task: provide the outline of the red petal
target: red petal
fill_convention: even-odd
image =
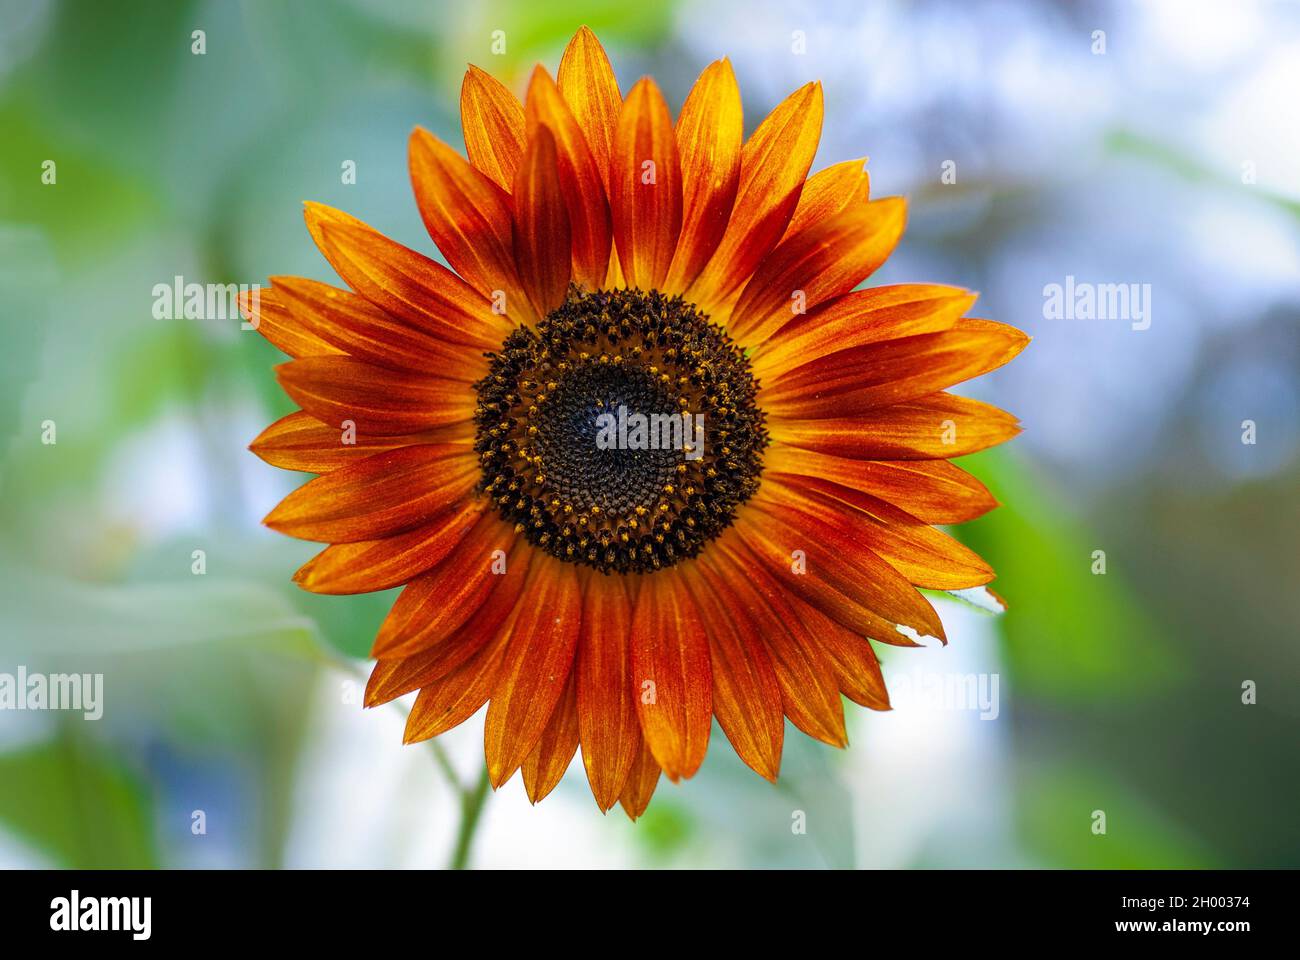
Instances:
[[[711,63],[699,77],[683,105],[676,128],[683,182],[683,210],[682,227],[677,250],[663,289],[670,294],[683,293],[695,280],[716,249],[726,229],[732,210],[739,181],[743,130],[743,118],[740,94],[731,65],[726,59]]]
[[[774,417],[797,419],[839,418],[852,416],[881,406],[903,402],[937,392],[1000,367],[1021,352],[1030,339],[1012,326],[967,317],[959,320],[949,330],[866,345],[831,353],[787,372],[765,384],[759,402]]]
[[[795,310],[814,307],[847,293],[884,263],[902,236],[907,211],[902,198],[889,198],[848,208],[797,233],[780,243],[756,270],[736,304],[727,323],[728,333],[745,344],[761,343],[790,319]]]
[[[804,185],[783,239],[788,238],[839,213],[848,206],[862,204],[869,200],[869,177],[865,168],[866,157],[835,164],[810,177]]]
[[[797,621],[805,626],[809,635],[817,638],[831,665],[842,693],[858,704],[874,710],[887,710],[891,708],[879,661],[868,640],[855,634],[832,620],[815,607],[795,599]]]
[[[298,570],[293,579],[304,589],[318,594],[351,594],[389,589],[406,583],[439,563],[462,543],[467,533],[481,517],[486,507],[483,501],[454,508],[429,523],[402,534],[375,540],[331,545]]]
[[[238,299],[239,308],[246,321],[261,335],[285,354],[294,357],[341,354],[342,350],[322,338],[314,331],[305,326],[291,314],[276,289],[259,289],[242,292]]]
[[[731,217],[718,248],[688,292],[691,299],[710,315],[718,314],[731,302],[766,254],[770,252],[785,231],[799,197],[819,141],[823,110],[821,84],[810,83],[791,94],[764,120],[743,147],[738,188]]]
[[[505,191],[510,191],[515,178],[515,173],[524,151],[526,125],[523,107],[515,96],[501,82],[471,64],[464,77],[461,94],[461,118],[467,156],[472,164]]]
[[[880,460],[941,459],[963,456],[1002,443],[1018,434],[1020,429],[1013,415],[982,402],[945,393],[939,393],[907,402],[872,410],[851,419],[781,420],[773,417],[769,427],[772,437],[780,442],[850,459]]]
[[[422,128],[414,129],[409,142],[409,170],[419,210],[431,238],[453,269],[484,297],[503,305],[507,316],[520,323],[535,322],[531,304],[524,295],[515,270],[511,205],[507,193],[462,158],[455,150]]]
[[[578,710],[583,759],[592,793],[603,813],[617,801],[640,748],[641,734],[633,698],[640,694],[632,677],[630,644],[632,601],[625,578],[584,571],[582,633],[576,658]]]
[[[860,542],[889,563],[913,584],[928,588],[945,590],[962,589],[985,584],[994,579],[994,571],[975,553],[952,538],[882,500],[817,478],[767,473],[763,480],[777,488],[772,491],[784,504],[795,505],[814,514],[822,510],[841,511],[846,505],[852,508],[848,517]]]
[[[454,649],[469,641],[458,635],[462,629],[473,638],[481,638],[505,621],[520,596],[532,555],[512,528],[492,512],[485,512],[456,550],[427,573],[412,581],[394,603],[373,644],[372,655],[381,658],[397,658],[432,649],[444,650],[441,655],[456,661],[464,656]]]
[[[834,619],[861,634],[885,641],[903,638],[892,626],[898,624],[909,626],[922,635],[944,638],[942,624],[931,606],[903,576],[867,546],[855,522],[843,511],[822,505],[788,504],[766,484],[751,502],[755,509],[740,516],[733,527],[763,563],[765,570],[796,595],[815,604]],[[800,573],[792,560],[795,550],[802,551],[805,572]]]
[[[569,680],[581,622],[582,600],[574,565],[540,554],[531,565],[526,600],[517,607],[509,647],[494,687],[485,725],[484,742],[490,782],[496,789],[509,779],[535,746]]]
[[[350,420],[358,436],[391,436],[411,434],[468,421],[474,417],[475,395],[470,385],[462,381],[447,380],[379,367],[345,356],[299,358],[276,367],[277,379],[287,394],[307,412],[324,423],[344,429]]]
[[[526,109],[529,137],[535,137],[539,127],[546,126],[555,138],[560,182],[570,217],[573,275],[576,281],[591,289],[598,288],[605,278],[611,245],[610,219],[603,180],[583,132],[550,76],[543,67],[539,66],[534,71],[527,95]]]
[[[304,213],[314,240],[341,278],[352,288],[375,305],[441,339],[493,351],[514,327],[504,315],[493,312],[491,302],[439,263],[389,239],[350,215],[320,204],[308,203]]]
[[[692,605],[679,571],[667,568],[646,577],[640,587],[631,634],[633,680],[636,686],[636,703],[642,731],[654,757],[671,780],[693,776],[704,758],[710,733],[712,681],[708,640],[700,613]]]
[[[757,558],[732,538],[703,565],[712,572],[719,589],[728,589],[736,595],[740,609],[766,651],[781,697],[783,711],[795,726],[809,736],[834,746],[847,744],[842,704],[833,668],[813,637],[808,637],[798,621],[789,591],[772,577]]]
[[[615,132],[622,100],[618,84],[608,57],[596,36],[588,27],[582,25],[571,40],[563,54],[557,73],[558,88],[583,132],[605,186],[609,188],[609,170],[614,150]]]
[[[779,772],[784,726],[781,690],[765,647],[742,609],[737,609],[738,599],[729,584],[709,578],[707,570],[693,566],[683,571],[697,605],[710,624],[709,647],[713,683],[712,690],[713,710],[725,734],[740,758],[764,778],[774,782]]]
[[[904,284],[871,288],[851,293],[805,315],[796,317],[765,341],[754,348],[755,377],[766,383],[788,370],[832,352],[877,342],[947,329],[974,303],[975,295],[959,288],[937,285]]]
[[[648,746],[643,741],[638,748],[637,758],[628,776],[619,800],[630,819],[634,821],[644,814],[656,787],[660,776],[660,768]]]
[[[932,524],[947,524],[964,522],[980,516],[997,506],[997,502],[982,483],[970,474],[944,460],[874,461],[851,460],[774,442],[764,454],[765,471],[820,478],[833,484],[870,494],[905,510],[920,520]]]
[[[571,235],[568,212],[560,185],[555,141],[548,128],[541,127],[530,142],[516,177],[514,199],[515,215],[515,255],[521,280],[538,314],[544,316],[561,305],[565,300],[571,275]]]
[[[376,539],[409,530],[432,520],[453,505],[465,501],[477,480],[479,466],[471,448],[445,444],[426,444],[380,453],[310,481],[290,494],[263,521],[274,530],[302,539],[336,543]]]
[[[459,436],[450,436],[460,428],[451,427],[404,436],[356,435],[353,443],[344,443],[345,431],[325,424],[303,411],[298,411],[284,417],[267,427],[250,445],[249,449],[267,463],[284,469],[324,474],[381,452],[411,445],[435,442],[473,442],[472,423],[468,432],[461,431]]]
[[[579,744],[579,730],[574,678],[572,672],[564,692],[533,750],[524,761],[522,771],[525,788],[531,802],[536,804],[552,791],[559,783],[570,764]]]
[[[497,675],[501,669],[509,633],[502,631],[499,635],[456,669],[421,688],[407,720],[403,742],[410,743],[430,739],[453,728],[473,716],[487,701]]]
[[[443,340],[384,311],[357,294],[315,281],[297,277],[272,277],[275,289],[296,323],[331,346],[329,353],[344,352],[356,359],[386,367],[472,383],[485,376],[486,365],[480,353],[469,347]]]
[[[617,129],[610,179],[610,198],[614,237],[626,286],[648,290],[661,288],[674,254],[682,222],[682,176],[671,115],[660,91],[651,79],[645,77],[634,86],[622,108]]]

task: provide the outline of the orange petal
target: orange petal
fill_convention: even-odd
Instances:
[[[821,84],[811,82],[790,95],[764,120],[743,147],[738,188],[732,214],[717,250],[691,287],[688,296],[708,314],[717,314],[730,303],[758,264],[769,253],[786,230],[819,142],[823,111]]]
[[[914,585],[941,590],[963,589],[988,583],[994,579],[994,571],[979,555],[947,535],[883,500],[817,478],[765,472],[764,481],[778,488],[772,491],[783,503],[796,505],[814,514],[820,509],[842,510],[846,505],[852,508],[850,519],[856,523],[855,530],[861,542],[896,569]]]
[[[487,505],[481,501],[470,504],[452,507],[448,513],[405,533],[375,540],[331,545],[298,570],[293,579],[304,589],[319,594],[353,594],[389,589],[406,583],[439,563],[463,542],[466,534],[481,517]]]
[[[796,609],[797,620],[806,627],[809,634],[817,638],[831,665],[842,693],[856,703],[874,710],[890,710],[891,706],[878,658],[867,639],[859,636],[832,620],[815,607],[796,598],[792,601]]]
[[[634,86],[620,112],[610,178],[610,201],[614,236],[625,281],[630,288],[658,289],[663,283],[674,255],[682,221],[682,187],[681,170],[671,116],[660,90],[650,78],[644,78]]]
[[[827,355],[789,371],[765,384],[758,402],[772,417],[788,419],[812,419],[853,416],[876,407],[903,402],[939,391],[1002,366],[1022,351],[1030,339],[1013,326],[965,317],[943,332],[921,335],[856,347]]]
[[[308,203],[304,213],[314,240],[341,278],[352,288],[375,305],[441,339],[483,350],[494,350],[514,327],[506,316],[493,312],[492,303],[440,264],[388,238],[349,215],[320,204]]]
[[[955,287],[936,285],[904,284],[871,288],[849,294],[817,310],[793,319],[768,339],[754,348],[753,363],[755,376],[765,383],[788,370],[829,353],[872,343],[947,329],[974,303],[975,295]]]
[[[837,621],[863,635],[889,642],[903,637],[891,625],[903,624],[923,635],[944,638],[942,624],[932,607],[898,571],[871,550],[848,512],[823,505],[787,504],[765,484],[750,503],[757,508],[738,517],[735,528],[768,573],[795,595],[813,603]],[[795,551],[801,551],[803,572],[796,572]]]
[[[903,233],[907,208],[902,198],[889,198],[848,207],[839,213],[818,222],[782,241],[757,269],[738,300],[727,323],[728,333],[745,344],[761,343],[792,318],[792,311],[811,308],[848,292],[887,260]]]
[[[531,565],[525,602],[518,606],[509,645],[493,691],[485,725],[484,740],[489,779],[495,789],[505,783],[534,748],[569,680],[581,622],[582,598],[574,565],[540,554]]]
[[[743,114],[739,89],[730,62],[724,59],[712,63],[700,75],[682,107],[676,128],[683,184],[683,213],[681,234],[664,289],[669,294],[684,293],[695,280],[716,249],[726,229],[732,210],[739,181],[743,130]]]
[[[548,128],[542,126],[531,140],[517,174],[514,189],[514,251],[521,281],[538,315],[545,316],[565,301],[571,274],[571,234],[568,213],[560,184],[555,140]]]
[[[507,316],[521,324],[537,320],[516,275],[513,248],[512,212],[508,194],[465,160],[456,151],[423,128],[415,128],[409,140],[409,169],[417,204],[429,235],[452,268],[483,296],[503,307]]]
[[[533,804],[538,803],[558,785],[570,764],[579,744],[579,730],[574,677],[571,672],[567,685],[536,745],[523,763],[522,773],[527,795]]]
[[[463,660],[464,647],[492,632],[510,615],[522,590],[532,556],[513,529],[493,512],[485,512],[454,552],[427,573],[412,581],[398,598],[380,628],[372,649],[372,656],[383,659],[406,657],[422,651],[438,651],[439,662]],[[458,636],[463,627],[470,638]]]
[[[350,420],[359,435],[393,436],[414,433],[469,420],[474,416],[475,396],[471,387],[463,381],[446,380],[379,367],[344,356],[300,358],[275,367],[278,381],[289,396],[303,409],[322,422],[344,428]]]
[[[926,397],[872,410],[853,418],[781,421],[774,418],[769,427],[773,437],[781,442],[841,457],[869,460],[945,459],[966,455],[1002,443],[1018,434],[1020,429],[1014,416],[986,403],[945,393],[938,393]]]
[[[851,460],[774,442],[764,454],[765,471],[821,478],[834,484],[873,495],[905,510],[926,523],[947,524],[964,522],[981,516],[998,505],[982,482],[945,460],[881,461]]]
[[[573,276],[576,281],[591,289],[598,287],[605,278],[611,246],[610,218],[603,181],[598,167],[580,126],[562,97],[554,81],[542,66],[538,66],[533,73],[526,100],[526,113],[529,138],[534,137],[541,126],[549,128],[555,139],[560,183],[570,216]]]
[[[642,730],[653,756],[672,781],[692,776],[704,759],[711,725],[711,675],[709,644],[700,612],[694,608],[679,571],[667,568],[644,578],[637,600],[631,634],[631,658],[637,708]]]
[[[557,74],[557,85],[576,120],[582,129],[605,186],[609,189],[609,171],[614,149],[615,132],[622,100],[618,84],[608,57],[596,36],[587,26],[581,26],[570,42],[561,59]]]
[[[500,636],[507,636],[519,592],[512,582],[525,580],[531,555],[526,552],[520,558],[518,568],[505,575],[493,595],[502,594],[508,601],[490,599],[452,640],[407,656],[379,658],[365,692],[365,705],[371,708],[433,683],[457,669]],[[496,616],[497,609],[504,609],[505,613],[499,620]]]
[[[713,684],[712,689],[713,710],[723,730],[739,757],[758,774],[774,782],[779,772],[783,738],[784,719],[780,687],[763,643],[741,610],[735,609],[736,597],[729,584],[709,579],[708,572],[694,565],[683,571],[696,603],[710,624],[709,643]]]
[[[324,474],[381,452],[415,444],[445,441],[452,439],[442,435],[454,428],[424,432],[419,434],[390,436],[360,435],[352,437],[345,431],[325,424],[303,411],[298,411],[284,417],[267,427],[250,445],[249,449],[268,464],[285,469]],[[473,433],[472,428],[465,436],[463,442],[472,443]],[[355,439],[355,443],[345,443],[345,438]]]
[[[581,635],[575,664],[578,710],[583,760],[594,798],[603,813],[617,801],[639,749],[641,734],[633,698],[639,694],[632,677],[629,640],[632,615],[632,599],[625,579],[585,569],[582,574],[584,601]]]
[[[454,728],[475,714],[488,700],[496,678],[500,671],[509,636],[508,631],[502,630],[491,641],[455,669],[422,687],[408,716],[403,741],[408,744],[429,739]]]
[[[391,315],[357,294],[312,280],[296,277],[273,277],[274,290],[297,324],[329,345],[331,354],[341,351],[356,359],[399,370],[414,371],[469,383],[482,379],[487,370],[481,353],[472,348],[446,341]]]
[[[839,213],[849,206],[864,204],[869,198],[869,177],[865,167],[866,157],[835,164],[808,178],[802,189],[798,202],[782,240],[786,239]]]
[[[766,652],[780,693],[782,709],[796,727],[807,735],[833,746],[844,746],[847,742],[842,704],[835,675],[830,661],[821,651],[815,638],[809,637],[797,621],[792,597],[763,567],[753,554],[737,543],[738,538],[732,538],[703,567],[711,570],[719,589],[728,589],[736,595],[738,604]]]
[[[444,444],[426,444],[382,452],[312,480],[292,492],[263,520],[270,528],[301,539],[332,543],[371,540],[403,532],[432,520],[453,505],[467,498],[478,478],[478,463],[471,447]]]
[[[322,338],[315,332],[307,328],[291,314],[283,302],[281,295],[273,289],[260,289],[241,292],[238,299],[239,308],[246,321],[261,335],[284,353],[292,357],[331,355],[340,354],[342,350]]]
[[[523,107],[515,96],[499,81],[477,67],[469,65],[462,84],[460,110],[467,157],[476,168],[504,190],[510,191],[524,150],[526,125]]]
[[[634,821],[644,814],[656,787],[660,776],[660,768],[646,743],[642,741],[638,748],[637,757],[628,776],[619,800],[628,817]]]

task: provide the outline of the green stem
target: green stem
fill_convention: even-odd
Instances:
[[[470,850],[488,792],[489,782],[487,769],[485,764],[477,784],[472,790],[461,790],[462,819],[449,869],[457,870],[464,869],[468,866]]]

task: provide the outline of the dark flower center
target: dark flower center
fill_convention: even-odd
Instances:
[[[490,374],[478,383],[477,442],[483,473],[480,489],[493,499],[502,517],[515,524],[529,542],[561,559],[590,565],[608,573],[651,572],[693,556],[731,524],[737,509],[757,491],[767,437],[763,414],[755,404],[757,388],[743,351],[693,305],[654,291],[620,290],[583,293],[574,288],[565,303],[533,329],[520,328],[507,337],[500,351],[490,356]]]

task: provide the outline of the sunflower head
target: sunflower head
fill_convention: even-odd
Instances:
[[[539,65],[521,102],[502,82],[471,66],[460,91],[465,154],[418,128],[408,153],[417,206],[446,267],[340,211],[309,203],[307,227],[347,288],[282,276],[244,312],[289,358],[277,375],[300,410],[269,426],[251,446],[268,463],[317,475],[268,514],[268,526],[326,547],[294,576],[304,590],[340,594],[404,587],[376,637],[367,706],[417,691],[405,739],[434,738],[486,707],[485,756],[494,787],[519,771],[534,802],[556,786],[578,750],[600,809],[620,801],[633,820],[644,811],[662,771],[675,781],[699,769],[714,718],[743,761],[769,780],[778,776],[785,721],[829,745],[846,744],[842,697],[876,710],[889,704],[872,642],[910,646],[919,635],[943,638],[943,624],[919,589],[956,590],[987,585],[993,569],[934,525],[968,521],[996,505],[984,486],[949,460],[1006,440],[1019,430],[1011,415],[945,389],[1005,363],[1028,342],[1014,327],[966,316],[975,295],[931,283],[854,289],[883,263],[903,234],[905,202],[871,198],[863,160],[834,164],[809,177],[822,123],[821,87],[812,83],[790,94],[745,138],[739,89],[726,59],[706,66],[675,118],[653,80],[642,79],[623,96],[603,48],[584,27],[567,47],[556,79]]]
[[[492,357],[488,376],[478,383],[477,440],[483,471],[482,491],[493,499],[500,514],[535,546],[564,561],[587,564],[610,574],[650,573],[694,556],[731,523],[738,507],[756,492],[766,434],[756,400],[757,388],[745,357],[724,331],[679,297],[627,289],[586,293],[576,291],[534,328],[518,328]],[[645,442],[626,436],[629,410]],[[601,430],[617,435],[623,442],[601,442]]]

